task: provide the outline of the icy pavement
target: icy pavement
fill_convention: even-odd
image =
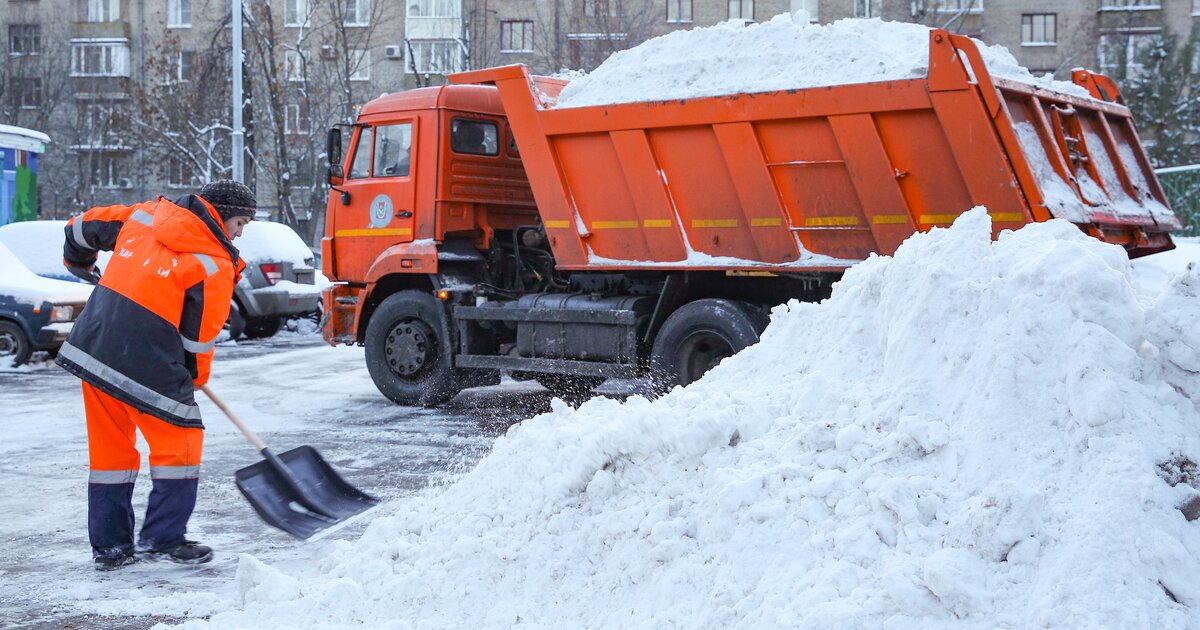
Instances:
[[[190,569],[166,563],[145,563],[104,575],[92,569],[86,533],[87,448],[79,381],[48,362],[0,375],[0,514],[0,628],[147,628],[163,618],[104,616],[105,600],[160,596],[186,591],[211,593],[215,601],[232,597],[238,554],[249,553],[274,565],[300,570],[337,539],[357,539],[366,525],[359,522],[317,543],[300,543],[262,524],[233,485],[233,471],[259,460],[254,451],[208,400],[200,399],[207,428],[200,496],[188,535],[216,548],[215,562]],[[211,387],[278,452],[304,444],[313,445],[353,483],[387,501],[398,498],[471,467],[512,423],[549,409],[549,395],[537,385],[517,384],[466,391],[443,409],[429,410],[394,406],[376,391],[366,372],[361,348],[329,348],[318,336],[283,335],[269,340],[219,346]],[[135,497],[135,511],[141,519],[150,487],[148,475],[142,475]],[[143,471],[148,470],[143,442]]]

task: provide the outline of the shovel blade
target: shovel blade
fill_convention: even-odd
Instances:
[[[350,484],[312,447],[302,446],[277,455],[278,459],[286,467],[295,484],[289,483],[273,463],[265,459],[235,472],[236,485],[264,522],[305,541],[317,534],[377,505],[379,501]]]

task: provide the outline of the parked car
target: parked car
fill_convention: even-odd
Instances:
[[[249,338],[269,337],[275,334],[286,319],[320,312],[320,289],[315,283],[314,257],[310,249],[291,227],[278,223],[256,220],[245,226],[241,237],[234,242],[246,264],[242,280],[236,285],[228,325],[230,337],[236,339],[244,335]]]
[[[0,244],[4,244],[23,264],[27,269],[42,277],[80,283],[84,282],[68,272],[63,263],[63,250],[66,221],[60,220],[39,220],[13,223],[0,226]],[[111,256],[111,252],[99,252],[97,264],[102,270]]]
[[[14,367],[26,363],[34,351],[43,350],[55,354],[66,339],[76,319],[82,311],[92,290],[91,285],[43,277],[34,273],[4,245],[0,242],[0,368]]]

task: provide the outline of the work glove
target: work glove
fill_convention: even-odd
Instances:
[[[67,270],[73,275],[90,284],[98,285],[101,278],[101,274],[99,269],[96,265],[86,266],[79,266],[67,264]]]

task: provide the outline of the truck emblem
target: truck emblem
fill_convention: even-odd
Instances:
[[[372,200],[370,208],[371,213],[369,227],[372,228],[384,228],[390,223],[393,213],[393,204],[389,196],[385,194],[379,194]]]

